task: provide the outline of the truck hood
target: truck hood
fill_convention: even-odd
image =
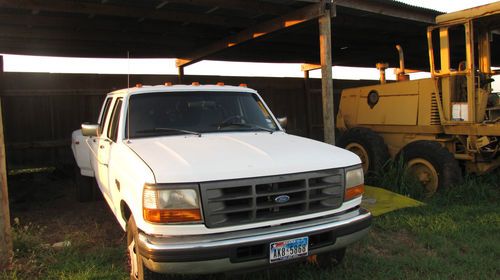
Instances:
[[[243,133],[230,133],[204,134],[200,137],[193,135],[172,136],[151,138],[133,139],[125,143],[152,169],[157,183],[180,183],[235,179],[287,174],[350,166],[361,163],[359,158],[351,152],[331,145],[305,138],[294,136],[281,132],[271,134],[266,132],[247,132]]]

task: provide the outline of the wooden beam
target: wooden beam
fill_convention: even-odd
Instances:
[[[234,35],[211,44],[183,58],[178,59],[176,62],[177,67],[186,66],[197,62],[209,56],[251,40],[258,38],[283,29],[291,27],[296,25],[319,17],[325,13],[325,6],[320,4],[313,4],[291,12],[285,15],[251,27]]]
[[[168,10],[160,10],[152,8],[145,8],[138,6],[118,5],[75,1],[53,0],[0,0],[0,6],[19,9],[71,13],[110,16],[139,18],[180,22],[185,22],[215,25],[220,25],[230,27],[238,27],[243,28],[251,25],[253,21],[244,19],[210,15]]]
[[[321,69],[321,65],[317,64],[302,64],[301,67],[301,71],[306,72],[314,70]]]
[[[7,182],[6,159],[3,128],[2,107],[1,98],[0,101],[0,271],[7,269],[10,265],[12,258],[12,241],[9,208],[8,189]],[[3,57],[0,55],[0,93],[3,88]]]
[[[396,5],[388,1],[387,2],[364,0],[336,0],[335,2],[336,6],[345,7],[362,11],[388,16],[430,24],[435,24],[435,18],[439,13],[433,13],[429,10],[428,12],[421,10],[423,9],[415,8],[414,9],[406,8],[406,9]]]
[[[324,142],[330,144],[335,145],[335,130],[333,89],[332,70],[332,55],[331,32],[331,16],[329,12],[319,18],[319,35],[320,55],[322,79],[322,94],[323,116]]]

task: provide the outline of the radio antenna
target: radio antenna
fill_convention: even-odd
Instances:
[[[127,51],[127,88],[130,88],[130,54],[128,50]]]

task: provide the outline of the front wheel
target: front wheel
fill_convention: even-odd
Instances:
[[[339,146],[356,154],[361,160],[363,169],[365,176],[371,173],[376,173],[383,169],[384,165],[389,159],[389,154],[388,149],[382,137],[371,129],[360,127],[356,127],[350,129],[342,135],[339,142]]]
[[[160,275],[150,271],[144,266],[142,258],[138,253],[139,252],[137,243],[138,237],[138,230],[133,216],[130,216],[129,220],[128,220],[126,229],[127,237],[127,253],[128,267],[130,274],[130,280],[137,280],[160,279]]]

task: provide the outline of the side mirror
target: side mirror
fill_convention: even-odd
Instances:
[[[278,121],[280,125],[283,129],[286,129],[287,127],[288,121],[287,117],[283,117],[281,118],[277,118]]]
[[[98,124],[83,123],[81,126],[82,135],[85,136],[92,137],[96,137],[98,136],[99,126]]]

